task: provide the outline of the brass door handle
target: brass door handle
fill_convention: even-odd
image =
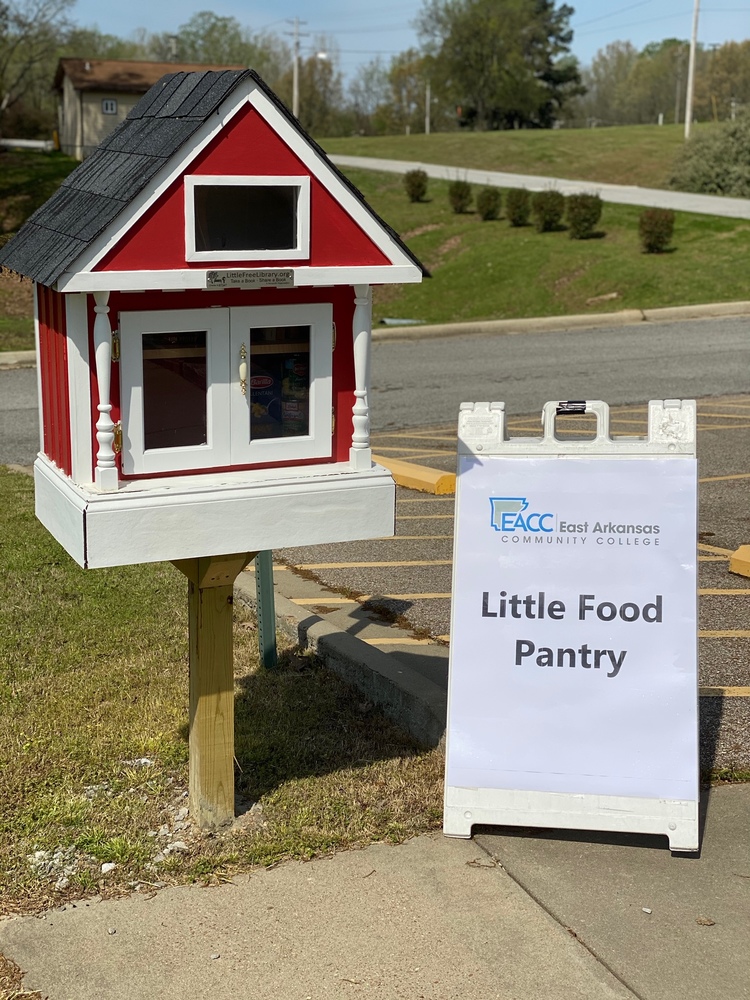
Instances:
[[[247,377],[248,373],[247,358],[247,349],[245,344],[243,343],[240,349],[239,379],[240,385],[240,389],[243,395],[246,395],[247,391]]]

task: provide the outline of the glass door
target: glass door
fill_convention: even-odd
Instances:
[[[229,464],[230,454],[228,416],[229,380],[229,318],[227,309],[203,309],[120,313],[121,360],[120,365],[123,439],[122,466],[125,474],[170,472],[222,467]]]
[[[239,307],[231,309],[232,421],[231,464],[279,462],[330,457],[332,444],[332,306],[316,304],[303,306]]]

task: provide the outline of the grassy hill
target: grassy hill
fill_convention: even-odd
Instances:
[[[454,215],[448,202],[448,182],[430,180],[426,201],[410,204],[400,175],[350,169],[347,173],[369,202],[398,232],[433,275],[419,285],[388,286],[375,289],[374,322],[386,317],[414,319],[429,323],[559,315],[739,300],[750,297],[742,263],[750,252],[750,224],[746,221],[677,212],[672,251],[657,255],[642,253],[638,235],[639,208],[605,203],[597,239],[571,240],[566,229],[540,234],[531,227],[511,228],[506,219],[483,223],[475,213]]]
[[[427,135],[331,138],[320,141],[327,153],[417,161],[471,168],[534,174],[607,183],[631,184],[647,187],[666,187],[675,155],[684,141],[684,126],[666,125],[661,127],[650,125],[612,128],[439,133]],[[698,125],[698,129],[711,129],[711,125]]]

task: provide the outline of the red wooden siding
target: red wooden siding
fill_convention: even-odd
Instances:
[[[44,286],[36,285],[39,332],[39,359],[42,391],[43,452],[67,475],[71,475],[71,434],[68,379],[65,305],[64,296]]]
[[[247,104],[189,166],[186,173],[203,175],[300,176],[309,173],[302,163],[254,108]],[[95,270],[159,270],[225,268],[233,266],[230,262],[186,262],[185,254],[184,185],[179,179],[156,202],[97,266]],[[237,262],[240,267],[341,266],[382,266],[391,263],[318,180],[311,178],[311,224],[310,256],[308,260],[246,261]]]

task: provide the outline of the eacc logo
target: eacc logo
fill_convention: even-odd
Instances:
[[[490,523],[496,531],[511,532],[519,531],[536,533],[541,532],[550,533],[554,532],[554,514],[533,512],[525,514],[530,504],[526,498],[516,497],[490,497],[492,514]]]

